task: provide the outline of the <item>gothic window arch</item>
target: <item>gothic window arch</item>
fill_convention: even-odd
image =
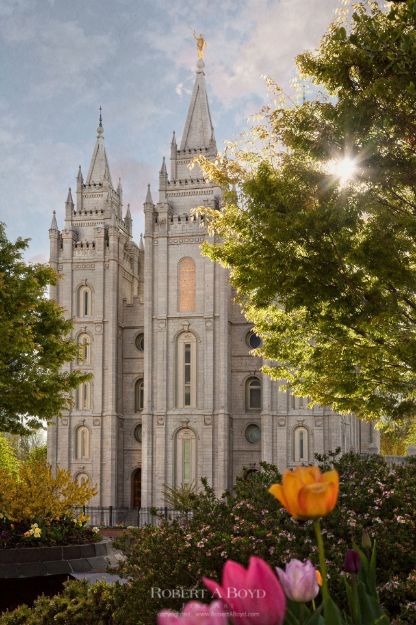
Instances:
[[[196,348],[196,338],[191,332],[182,332],[177,339],[177,408],[196,407],[196,381],[197,377]]]
[[[76,459],[81,460],[86,459],[90,457],[90,433],[89,429],[84,425],[82,425],[77,428],[76,433]]]
[[[186,486],[190,486],[196,483],[196,462],[197,442],[195,432],[190,428],[185,427],[180,429],[176,435],[175,447],[176,463],[176,477],[175,481],[177,487]]]
[[[91,364],[91,337],[87,333],[83,333],[78,336],[78,364],[87,365]]]
[[[77,388],[76,395],[76,405],[77,409],[82,411],[86,410],[90,410],[92,407],[92,396],[91,381],[85,381]]]
[[[246,380],[246,386],[245,384],[246,391],[245,395],[246,403],[246,410],[260,410],[262,405],[262,393],[261,382],[258,377],[252,376]]]
[[[90,317],[92,313],[92,292],[90,288],[86,285],[82,285],[79,289],[78,294],[78,309],[79,317]]]
[[[135,412],[140,412],[143,410],[144,406],[144,381],[143,379],[139,379],[135,382],[134,393],[134,398]]]
[[[190,257],[182,257],[178,264],[178,312],[194,312],[196,305],[196,272],[195,261]]]
[[[308,462],[309,458],[309,433],[307,429],[303,426],[295,427],[294,434],[294,462],[304,463]]]

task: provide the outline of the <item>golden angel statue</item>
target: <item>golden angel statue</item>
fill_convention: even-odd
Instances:
[[[193,35],[196,41],[197,47],[197,49],[198,59],[202,60],[204,56],[204,50],[206,46],[206,41],[202,34],[197,35],[194,30]]]

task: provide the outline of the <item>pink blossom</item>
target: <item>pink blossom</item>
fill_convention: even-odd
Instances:
[[[276,569],[282,586],[287,597],[291,600],[297,602],[305,603],[310,601],[316,597],[319,591],[316,570],[312,563],[308,560],[304,563],[296,559],[292,559],[286,566],[284,570],[277,567]]]
[[[231,609],[230,617],[233,625],[281,625],[284,620],[286,608],[286,601],[284,593],[277,578],[267,563],[260,558],[254,556],[250,558],[248,569],[233,561],[228,560],[223,568],[222,586],[213,580],[203,578],[204,583],[216,598],[222,599]]]

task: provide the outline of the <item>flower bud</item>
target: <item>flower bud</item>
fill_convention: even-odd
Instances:
[[[362,539],[361,543],[363,548],[366,549],[371,549],[372,545],[371,539],[367,530],[365,528],[362,533]]]
[[[361,568],[361,564],[360,557],[357,551],[352,549],[348,549],[346,553],[344,564],[344,571],[353,574],[357,574]]]

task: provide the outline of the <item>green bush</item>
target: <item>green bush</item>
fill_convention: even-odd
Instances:
[[[6,612],[0,615],[0,625],[118,625],[118,621],[114,620],[114,613],[122,595],[122,587],[117,584],[108,584],[101,581],[91,585],[84,581],[72,581],[66,582],[63,592],[53,597],[42,596],[36,600],[33,608],[24,605],[11,612]]]
[[[227,559],[233,559],[246,565],[251,554],[259,555],[274,566],[281,566],[293,557],[302,559],[309,558],[318,565],[317,552],[311,522],[294,521],[267,492],[267,486],[281,478],[277,468],[263,463],[261,470],[245,480],[239,479],[233,492],[218,500],[205,483],[205,489],[193,502],[193,517],[186,521],[129,531],[118,543],[127,558],[121,566],[122,573],[133,580],[125,589],[126,599],[118,611],[119,622],[125,625],[147,625],[155,622],[155,614],[163,607],[179,609],[185,598],[159,597],[156,589],[190,589],[204,591],[200,580],[203,575],[218,578]],[[416,501],[416,462],[411,462],[403,466],[388,466],[380,456],[361,457],[356,454],[348,454],[337,460],[334,456],[320,459],[321,466],[334,465],[340,473],[341,483],[339,502],[336,508],[322,523],[326,544],[331,585],[342,601],[344,589],[342,569],[345,552],[352,542],[360,542],[363,528],[377,541],[379,583],[384,584],[394,576],[403,581],[416,566],[416,523],[414,512]],[[393,615],[398,612],[399,606],[390,606]]]

